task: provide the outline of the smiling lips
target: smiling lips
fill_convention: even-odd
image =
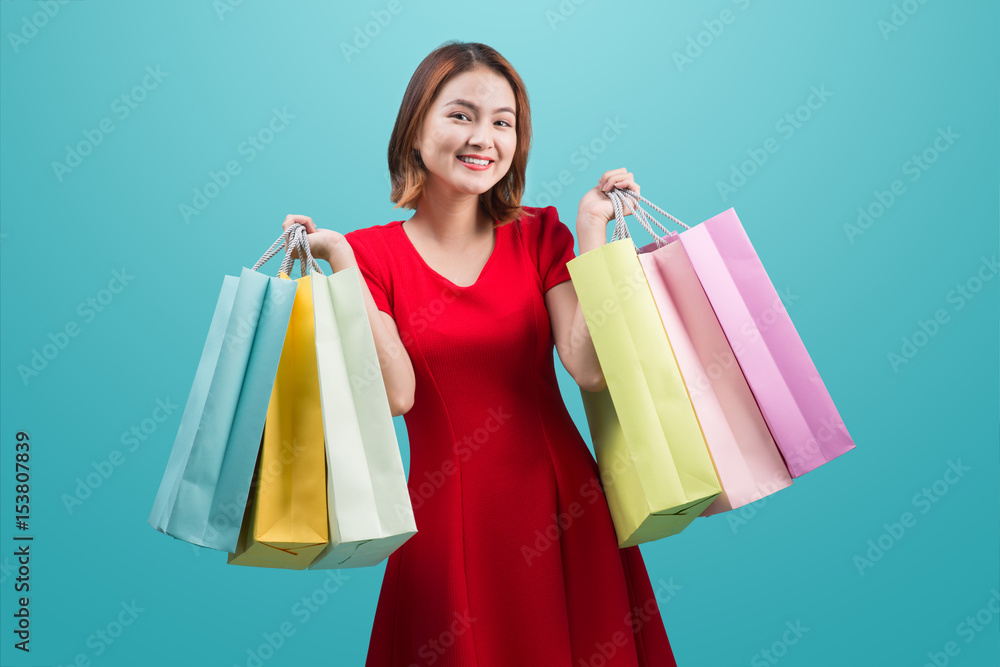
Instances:
[[[463,165],[472,170],[481,171],[488,169],[493,164],[493,160],[486,158],[479,158],[475,156],[467,156],[457,156],[457,158]]]

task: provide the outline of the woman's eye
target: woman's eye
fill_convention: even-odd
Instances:
[[[460,118],[468,120],[468,115],[461,112],[455,112],[448,117],[455,118]],[[508,121],[504,120],[499,120],[498,123],[503,123],[507,127],[513,127]]]

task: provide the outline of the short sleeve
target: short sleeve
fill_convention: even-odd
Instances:
[[[559,220],[557,210],[553,205],[538,210],[538,218],[531,222],[537,226],[537,247],[535,253],[543,294],[557,284],[572,279],[565,263],[575,257],[574,248],[574,236],[568,227]]]
[[[357,260],[359,270],[364,278],[375,303],[378,309],[394,317],[392,303],[390,285],[386,278],[386,273],[377,248],[371,247],[375,240],[371,234],[361,235],[357,230],[343,235],[351,247]]]

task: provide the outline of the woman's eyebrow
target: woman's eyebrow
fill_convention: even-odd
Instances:
[[[455,104],[468,107],[474,111],[479,111],[479,107],[473,103],[462,99],[455,99],[445,104],[448,105]],[[505,111],[515,115],[515,111],[509,107],[500,107],[495,110],[494,113],[503,112]]]

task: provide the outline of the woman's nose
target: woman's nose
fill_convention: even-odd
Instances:
[[[491,127],[485,126],[475,126],[473,131],[468,140],[471,145],[480,146],[486,148],[492,147],[492,142],[493,144]]]

